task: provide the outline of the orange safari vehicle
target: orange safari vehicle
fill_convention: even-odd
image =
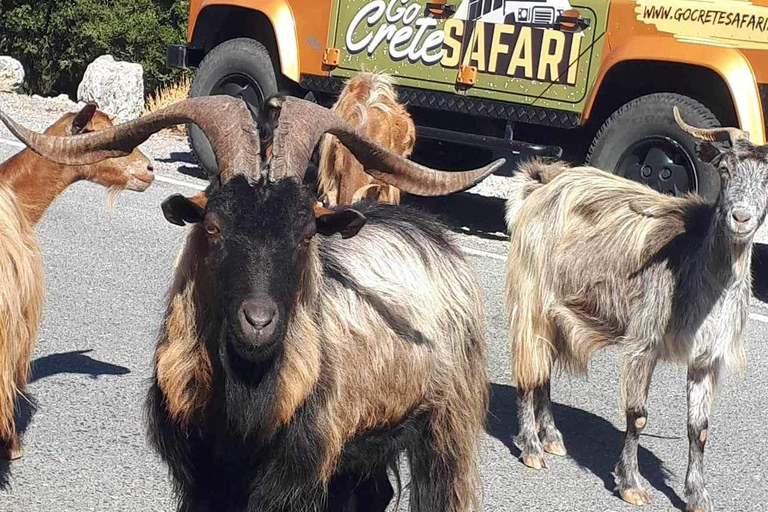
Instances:
[[[449,157],[458,165],[478,165],[496,153],[557,156],[583,161],[674,194],[693,190],[712,200],[720,189],[717,173],[694,158],[694,141],[678,129],[672,118],[672,105],[679,105],[686,120],[696,126],[736,125],[750,132],[753,143],[766,143],[766,94],[768,90],[768,0],[190,0],[188,43],[168,48],[169,67],[197,67],[190,95],[227,94],[241,97],[256,110],[263,98],[280,90],[302,97],[310,93],[319,103],[330,103],[348,78],[363,70],[393,74],[401,97],[417,122],[419,139],[442,147],[429,154]],[[193,127],[189,136],[196,155],[207,170],[215,169],[215,161],[203,134]]]

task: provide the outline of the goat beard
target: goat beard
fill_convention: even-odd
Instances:
[[[110,213],[114,212],[118,196],[124,191],[124,187],[114,186],[109,187],[106,195],[105,204],[106,211]]]
[[[277,379],[279,355],[259,363],[246,362],[228,353],[232,347],[228,347],[227,332],[223,331],[220,336],[219,354],[223,380],[223,391],[225,398],[225,412],[230,430],[243,439],[250,438],[251,440],[265,442],[274,434],[271,423],[274,401],[277,394],[278,377]]]

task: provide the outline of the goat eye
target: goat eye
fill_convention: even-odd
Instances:
[[[219,227],[212,223],[206,223],[205,226],[206,233],[210,236],[214,237],[219,235],[220,232]]]

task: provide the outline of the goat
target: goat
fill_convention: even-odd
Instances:
[[[480,507],[477,450],[488,402],[481,294],[468,264],[441,224],[411,210],[391,205],[362,204],[357,208],[321,209],[303,179],[313,148],[324,133],[336,135],[372,175],[407,192],[422,195],[442,195],[466,189],[498,168],[503,160],[475,170],[455,173],[427,169],[386,149],[323,107],[291,97],[279,99],[270,160],[263,163],[258,130],[242,100],[220,96],[189,99],[97,135],[66,140],[44,137],[17,126],[25,141],[48,158],[72,164],[122,154],[163,126],[194,121],[210,140],[220,170],[202,197],[170,196],[162,205],[167,219],[174,224],[193,224],[175,274],[154,362],[154,378],[146,400],[151,443],[170,468],[182,511],[255,511],[384,510],[394,494],[386,473],[405,451],[410,462],[412,510],[457,512]]]
[[[571,371],[585,371],[593,353],[611,344],[618,347],[622,368],[622,399],[626,417],[626,433],[622,452],[615,471],[618,492],[625,501],[639,506],[651,502],[638,470],[637,451],[640,433],[647,424],[646,400],[653,370],[660,359],[687,364],[689,462],[685,485],[688,511],[712,512],[712,501],[704,485],[703,456],[717,380],[724,367],[744,361],[742,336],[747,321],[751,286],[750,266],[753,236],[765,218],[768,183],[768,146],[754,147],[745,132],[734,128],[698,129],[685,124],[676,106],[673,115],[682,129],[700,140],[697,157],[719,169],[722,185],[718,201],[710,205],[694,194],[678,197],[663,195],[648,187],[589,167],[568,169],[563,163],[548,165],[535,162],[522,166],[506,208],[510,239],[506,287],[506,306],[510,320],[509,338],[518,390],[519,444],[525,465],[538,469],[546,466],[543,451],[562,456],[567,452],[550,410],[550,375],[554,362]],[[731,140],[729,149],[720,149],[711,142]]]
[[[69,166],[53,163],[42,158],[28,148],[0,163],[0,363],[0,439],[1,455],[9,459],[16,459],[22,456],[21,442],[15,429],[14,408],[17,396],[25,391],[28,379],[30,358],[36,339],[43,304],[44,282],[41,256],[34,232],[35,226],[54,199],[71,183],[85,179],[110,187],[110,202],[122,188],[143,192],[154,180],[150,162],[138,149],[123,158],[78,166]],[[113,126],[105,114],[96,110],[95,104],[87,104],[77,114],[67,113],[45,131],[49,135],[83,134]],[[0,119],[8,125],[9,119],[0,111]]]
[[[97,164],[76,166],[57,165],[42,158],[29,149],[25,149],[0,164],[0,181],[10,186],[21,203],[30,222],[34,225],[38,222],[55,198],[70,185],[78,181],[87,180],[106,187],[110,190],[109,201],[111,205],[119,192],[125,189],[142,192],[154,181],[153,167],[150,160],[137,149],[123,158],[106,160]],[[55,136],[74,135],[88,133],[109,128],[112,124],[108,116],[97,109],[96,104],[88,103],[77,113],[67,113],[46,129],[45,134]]]
[[[353,126],[357,127],[374,140],[403,157],[408,157],[412,153],[415,142],[415,126],[405,107],[398,102],[391,77],[387,75],[364,72],[358,74],[347,82],[332,110]],[[320,147],[320,160],[318,182],[318,189],[321,201],[330,206],[349,205],[365,199],[392,204],[399,204],[401,191],[395,187],[370,177],[362,166],[337,138],[329,135],[323,138]]]
[[[15,429],[14,408],[17,394],[25,390],[28,379],[30,354],[35,342],[41,317],[44,297],[43,266],[41,253],[32,226],[14,192],[0,181],[0,451],[0,455],[10,459],[21,457],[21,443]]]

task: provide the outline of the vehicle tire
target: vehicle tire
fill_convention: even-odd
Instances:
[[[673,107],[677,105],[684,120],[693,126],[705,128],[720,127],[720,123],[712,112],[699,102],[686,96],[670,93],[657,93],[638,98],[622,106],[605,121],[592,142],[587,157],[587,164],[647,185],[661,192],[678,195],[691,191],[698,192],[705,200],[715,201],[719,192],[720,179],[715,169],[710,165],[703,163],[696,158],[696,140],[677,126],[673,114]]]
[[[195,74],[189,93],[190,97],[225,94],[243,99],[248,105],[255,118],[264,99],[278,92],[275,69],[268,50],[259,42],[249,38],[237,38],[223,42],[210,51],[202,61]],[[195,125],[187,125],[190,145],[200,165],[209,175],[217,172],[216,160],[208,140],[200,129]]]

